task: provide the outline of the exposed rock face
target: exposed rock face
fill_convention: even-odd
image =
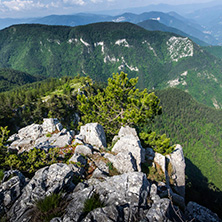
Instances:
[[[98,220],[102,218],[113,218],[115,222],[120,220],[118,219],[122,217],[130,218],[139,208],[146,207],[146,201],[149,191],[149,183],[144,173],[134,172],[115,176],[109,178],[105,181],[89,187],[77,192],[75,192],[69,197],[71,200],[66,212],[63,218],[62,222],[70,222],[79,221],[83,215],[83,209],[85,200],[89,199],[93,193],[97,193],[102,201],[106,207],[97,209],[91,212],[83,221],[88,221],[92,217]],[[120,213],[125,211],[126,215],[124,217]],[[126,219],[122,221],[127,221]]]
[[[23,128],[19,130],[17,134],[12,135],[8,140],[13,142],[10,146],[10,149],[16,149],[21,152],[22,151],[29,150],[35,147],[37,148],[46,149],[58,147],[63,147],[71,144],[74,136],[74,132],[72,131],[68,131],[65,129],[63,129],[62,124],[55,118],[47,118],[49,119],[44,119],[44,121],[42,125],[37,124],[33,124]],[[55,131],[56,129],[58,133],[49,134]]]
[[[135,159],[136,161],[137,169],[140,173],[141,169],[141,163],[144,162],[145,158],[145,151],[141,145],[140,141],[136,133],[135,129],[133,129],[129,127],[121,127],[121,128],[118,135],[119,137],[119,139],[115,144],[112,150],[114,152],[119,153],[123,153],[130,152]]]
[[[13,205],[8,213],[10,217],[10,221],[24,221],[30,207],[34,206],[35,202],[53,193],[57,193],[70,187],[74,188],[71,179],[73,175],[73,172],[69,166],[61,163],[57,163],[52,165],[48,167],[45,167],[37,171],[35,175],[23,190],[21,195]]]
[[[20,196],[23,188],[24,188],[28,181],[26,179],[23,174],[16,170],[14,171],[7,171],[4,173],[4,177],[2,183],[1,185],[0,183],[0,216],[2,212],[7,212],[16,199]]]
[[[64,192],[63,201],[66,201],[67,207],[62,212],[62,216],[53,218],[50,222],[79,222],[108,221],[116,222],[123,221],[133,222],[137,221],[144,222],[164,221],[168,222],[175,221],[183,221],[195,219],[195,221],[220,221],[218,217],[208,209],[190,201],[187,207],[185,207],[184,195],[185,193],[185,164],[182,147],[178,144],[174,151],[166,157],[160,154],[154,152],[151,148],[143,149],[141,145],[135,129],[128,127],[121,127],[119,134],[115,138],[116,143],[111,152],[106,152],[102,149],[106,144],[105,135],[102,127],[96,123],[84,125],[81,129],[80,134],[76,136],[75,143],[82,144],[76,146],[75,152],[69,160],[69,165],[63,163],[59,163],[48,166],[38,170],[30,181],[27,181],[21,173],[17,171],[7,171],[0,186],[0,214],[6,212],[9,217],[9,222],[32,222],[36,201],[40,200],[53,193]],[[46,119],[42,125],[34,124],[20,130],[18,134],[13,135],[10,140],[18,144],[33,144],[38,148],[46,148],[50,146],[63,146],[65,141],[73,137],[72,132],[63,129],[56,119]],[[151,164],[161,167],[165,175],[166,183],[159,181],[152,182],[147,180],[147,175],[141,172],[141,164],[146,160]],[[122,174],[110,177],[109,160],[113,165]],[[92,208],[86,210],[86,201],[96,196],[97,200],[93,199]],[[54,131],[55,129],[60,132],[54,133],[48,138],[45,133]],[[174,191],[171,187],[169,176],[174,180]],[[101,204],[96,209],[94,205],[98,200]],[[10,172],[17,174],[10,179]],[[177,208],[185,209],[185,215]]]
[[[80,127],[80,134],[76,137],[78,138],[82,138],[83,142],[91,145],[98,149],[98,148],[102,148],[106,147],[106,140],[105,133],[103,128],[100,124],[96,123],[89,123]]]
[[[154,163],[156,163],[160,165],[162,170],[163,170],[164,174],[166,171],[166,160],[165,156],[164,156],[161,154],[156,152],[155,155],[154,159]]]
[[[117,172],[124,173],[137,171],[137,167],[135,158],[133,157],[131,152],[120,152],[115,156],[111,154],[107,154],[103,157],[107,158],[112,162],[114,167],[119,171]]]
[[[170,221],[166,219],[169,217],[169,214],[170,200],[166,198],[162,198],[164,199],[159,199],[159,200],[155,202],[149,210],[146,216],[149,222],[150,221],[152,222],[157,221]]]
[[[175,189],[180,196],[185,197],[185,166],[186,168],[185,159],[183,154],[183,150],[181,146],[182,145],[177,144],[174,151],[169,155],[166,157],[169,159],[170,163],[172,166],[173,173],[172,176],[175,182],[174,185],[175,185]]]
[[[217,222],[221,221],[217,215],[208,209],[196,203],[191,201],[192,202],[189,202],[186,208],[186,213],[187,219],[192,220],[195,218],[195,222],[209,222],[209,221],[213,222]]]

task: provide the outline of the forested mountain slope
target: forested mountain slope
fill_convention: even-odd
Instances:
[[[217,208],[217,212],[221,212],[221,207],[222,195],[217,188],[222,189],[222,178],[218,175],[222,175],[222,111],[207,107],[207,106],[200,104],[196,101],[188,94],[178,89],[168,89],[156,92],[157,96],[160,98],[163,109],[163,114],[157,118],[152,129],[160,133],[166,133],[171,139],[173,143],[180,143],[184,148],[184,153],[186,158],[186,174],[188,177],[188,182],[192,182],[192,189],[186,188],[189,190],[188,194],[191,199],[202,202],[206,205],[211,205]],[[206,194],[203,196],[199,195],[202,192]],[[210,188],[211,192],[206,191]]]
[[[9,90],[14,88],[25,84],[34,82],[38,80],[40,80],[43,78],[39,77],[33,76],[27,73],[10,69],[4,68],[0,68],[0,92]]]
[[[55,76],[56,77],[70,75],[74,76],[78,74],[87,75],[98,81],[105,81],[114,72],[125,71],[130,77],[135,76],[139,76],[139,88],[157,88],[157,89],[175,86],[187,91],[199,101],[210,106],[221,107],[222,101],[221,95],[222,91],[221,84],[222,78],[221,73],[222,67],[221,62],[187,38],[177,36],[171,33],[157,32],[148,31],[136,25],[129,23],[97,23],[84,26],[72,27],[56,26],[34,25],[16,25],[0,31],[0,67],[7,67],[22,71],[27,72],[33,75]]]

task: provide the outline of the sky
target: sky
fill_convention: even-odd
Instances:
[[[39,17],[52,14],[73,14],[81,12],[93,12],[113,9],[128,8],[134,7],[147,6],[151,4],[157,4],[161,3],[168,4],[184,4],[203,3],[210,2],[210,0],[0,0],[0,18],[4,18],[11,17],[9,18],[30,17]]]

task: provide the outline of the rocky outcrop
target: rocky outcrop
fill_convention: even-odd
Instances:
[[[108,221],[113,222],[126,221],[131,222],[138,221],[142,222],[157,221],[183,221],[196,219],[194,221],[220,221],[218,217],[208,209],[192,202],[185,206],[184,196],[185,178],[185,164],[182,147],[178,144],[172,153],[166,156],[156,153],[150,148],[144,149],[141,145],[135,129],[128,127],[122,127],[117,135],[114,139],[115,143],[111,151],[107,152],[104,148],[106,145],[105,135],[102,126],[96,123],[84,125],[72,144],[73,148],[73,154],[69,160],[65,160],[69,165],[62,163],[57,163],[43,168],[37,171],[32,179],[29,181],[19,172],[11,178],[10,172],[6,172],[0,187],[0,214],[6,212],[10,221],[23,222],[32,222],[36,201],[43,199],[53,193],[63,192],[63,199],[65,206],[62,212],[62,216],[53,218],[50,222],[69,222]],[[65,137],[70,132],[63,128],[56,120],[48,119],[41,125],[34,124],[22,129],[19,133],[14,135],[10,140],[18,141],[24,139],[23,144],[25,140],[35,141],[37,148],[43,148],[53,144],[53,141],[62,144]],[[152,181],[147,179],[147,175],[141,171],[141,165],[147,160],[146,166],[158,167],[165,177],[160,181]],[[55,128],[57,133],[51,133],[47,143],[46,139],[46,132],[54,132]],[[111,169],[115,168],[115,173],[111,174]],[[29,134],[29,129],[33,132]],[[87,205],[90,200],[91,204]],[[41,142],[41,146],[37,146]]]
[[[50,148],[60,147],[64,147],[71,144],[74,137],[74,133],[73,131],[69,131],[63,128],[61,123],[55,118],[47,118],[49,119],[44,119],[43,124],[33,124],[23,128],[19,130],[17,134],[12,135],[9,139],[9,142],[12,142],[9,148],[9,149],[16,150],[20,152],[27,151],[35,147],[40,149],[44,149],[47,150]]]
[[[18,221],[16,222],[25,221],[26,216],[30,214],[29,210],[34,206],[37,201],[53,193],[57,193],[63,190],[73,189],[74,187],[71,180],[73,175],[73,172],[69,166],[61,163],[57,163],[52,165],[48,167],[44,167],[36,172],[35,175],[22,191],[21,195],[16,201],[8,212],[8,216],[10,217],[10,221]]]
[[[1,184],[0,185],[0,215],[6,212],[7,212],[14,202],[21,194],[22,190],[26,185],[28,181],[21,172],[20,172],[16,170],[9,170],[11,171],[7,171],[4,173],[4,177]]]
[[[109,159],[109,161],[113,163],[113,166],[119,171],[117,172],[124,173],[137,171],[137,168],[136,161],[131,152],[121,152],[116,155],[109,154],[109,153],[104,155],[105,158]]]
[[[81,126],[79,135],[75,137],[78,139],[80,138],[80,140],[87,144],[93,145],[94,149],[98,149],[106,147],[106,140],[105,133],[103,128],[100,124],[96,123],[88,123],[87,125]]]
[[[141,145],[140,141],[135,130],[129,127],[121,127],[120,132],[119,130],[118,138],[116,138],[117,141],[112,149],[113,152],[118,153],[125,153],[125,154],[130,152],[136,161],[137,170],[140,172],[141,170],[141,163],[145,161],[145,150]]]
[[[185,167],[186,167],[184,155],[183,154],[183,150],[181,145],[177,144],[173,152],[169,155],[167,157],[169,160],[169,164],[171,164],[171,175],[170,175],[174,181],[174,188],[179,195],[183,197],[185,197]],[[169,167],[168,168],[169,170]]]
[[[186,208],[186,215],[188,220],[194,220],[196,222],[209,222],[209,221],[213,222],[217,222],[221,221],[217,215],[210,210],[205,207],[202,206],[196,203],[191,201],[192,202],[189,202]]]

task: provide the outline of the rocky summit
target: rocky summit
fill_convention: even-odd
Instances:
[[[105,134],[102,126],[97,123],[90,123],[81,127],[79,134],[74,136],[73,132],[63,128],[57,119],[44,119],[43,125],[33,124],[21,129],[9,139],[8,149],[18,153],[25,152],[33,148],[47,150],[55,147],[59,148],[72,147],[74,151],[71,157],[65,162],[60,161],[37,170],[32,177],[28,178],[17,170],[5,171],[0,186],[0,214],[5,221],[16,222],[48,221],[53,222],[64,222],[123,221],[138,221],[143,222],[166,221],[220,221],[219,217],[208,209],[194,202],[185,203],[185,163],[182,146],[176,145],[172,153],[166,156],[156,153],[150,147],[142,147],[136,130],[127,126],[121,128],[118,134],[114,137],[112,149],[108,149]],[[48,209],[50,202],[45,200],[54,196],[53,209]],[[159,171],[156,177],[154,172]]]

